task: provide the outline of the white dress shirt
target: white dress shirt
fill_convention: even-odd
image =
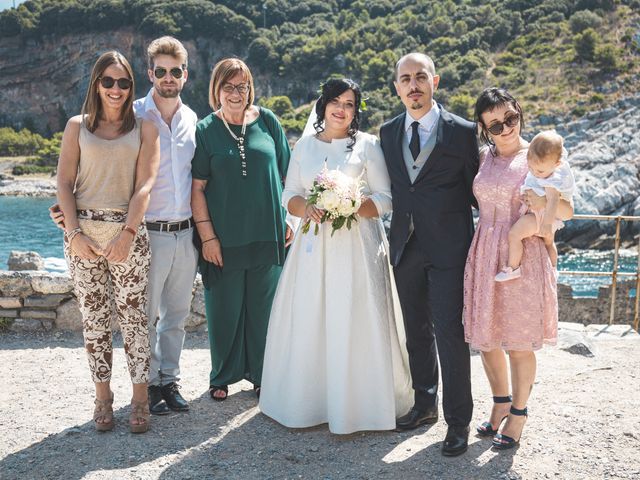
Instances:
[[[154,101],[152,88],[146,97],[134,101],[134,108],[136,116],[153,122],[158,127],[160,143],[160,164],[157,178],[150,194],[150,201],[145,215],[146,221],[166,221],[173,222],[187,219],[192,216],[191,205],[191,164],[195,149],[195,128],[198,116],[187,106],[180,101],[179,107],[172,119],[170,128],[163,119]]]
[[[438,123],[440,115],[440,110],[436,102],[432,100],[432,108],[418,120],[419,124],[418,130],[420,142],[420,150],[423,149],[433,129]],[[412,133],[412,125],[415,120],[408,112],[405,116],[405,138],[408,144],[410,144]]]

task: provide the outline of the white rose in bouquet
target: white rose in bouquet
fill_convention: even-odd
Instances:
[[[337,212],[340,216],[347,217],[357,212],[359,207],[358,203],[357,201],[355,206],[351,198],[341,198],[339,204],[337,208]]]
[[[330,190],[326,190],[319,195],[317,206],[322,209],[332,212],[336,210],[340,204],[340,198],[335,192]]]

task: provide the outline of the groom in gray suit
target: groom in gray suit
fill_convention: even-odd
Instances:
[[[412,53],[400,58],[395,67],[395,88],[407,111],[381,126],[380,139],[391,182],[393,210],[390,232],[390,253],[407,335],[407,346],[415,396],[414,406],[408,414],[397,420],[397,429],[406,431],[438,420],[438,356],[442,370],[443,409],[448,431],[442,447],[442,455],[453,456],[466,452],[473,405],[471,393],[469,348],[464,339],[462,320],[464,266],[473,231],[471,207],[475,202],[472,192],[472,183],[478,169],[479,157],[475,124],[450,113],[432,100],[440,79],[430,57],[420,53]]]

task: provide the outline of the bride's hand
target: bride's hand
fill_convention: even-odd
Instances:
[[[314,223],[320,224],[325,211],[321,209],[319,209],[313,205],[307,205],[305,209],[305,213],[304,220],[305,222],[310,220],[316,222]]]

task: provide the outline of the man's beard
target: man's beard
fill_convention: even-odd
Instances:
[[[177,86],[167,87],[156,86],[155,89],[158,94],[159,95],[164,98],[174,98],[179,96],[181,92],[182,89]]]
[[[419,110],[423,108],[423,104],[422,104],[419,102],[413,102],[411,105],[411,109],[414,110]]]

